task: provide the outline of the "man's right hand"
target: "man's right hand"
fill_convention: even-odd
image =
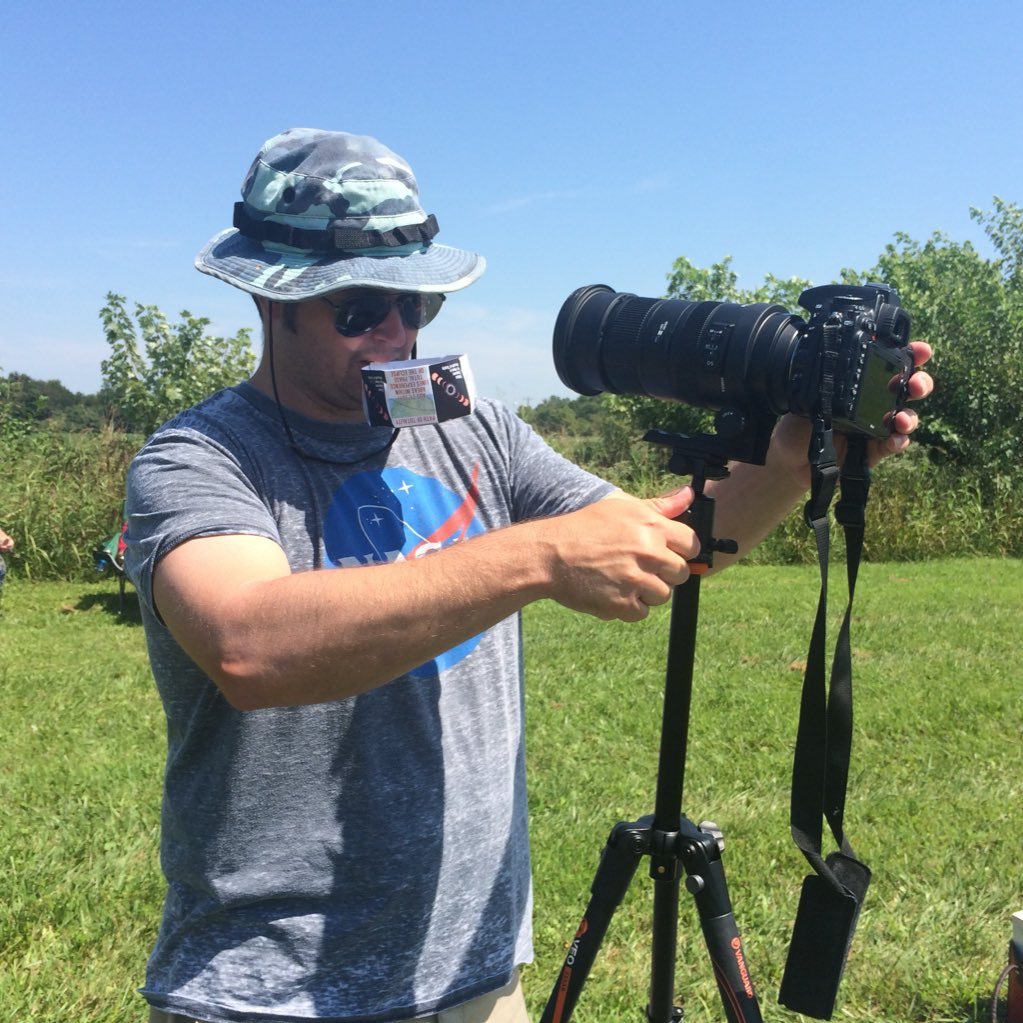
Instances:
[[[690,574],[687,561],[699,554],[699,543],[693,529],[675,520],[688,509],[695,495],[689,486],[663,497],[641,500],[619,492],[581,510],[534,524],[540,529],[551,567],[551,597],[566,607],[607,620],[639,621],[647,616],[649,608],[669,601],[674,587],[684,582]]]

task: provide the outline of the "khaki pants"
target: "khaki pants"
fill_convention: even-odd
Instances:
[[[517,973],[512,981],[501,989],[434,1015],[419,1018],[415,1023],[529,1023],[519,978]],[[169,1013],[151,1007],[148,1023],[203,1023],[189,1016]]]
[[[463,1004],[428,1017],[415,1023],[529,1023],[520,981],[517,974],[512,981],[501,989]]]

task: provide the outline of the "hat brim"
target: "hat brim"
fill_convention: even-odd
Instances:
[[[303,301],[345,288],[370,287],[412,291],[446,293],[466,288],[485,272],[485,259],[476,253],[434,243],[404,255],[390,254],[359,255],[351,254],[321,256],[296,250],[270,249],[230,228],[217,235],[204,247],[194,261],[197,269],[247,292],[283,302]]]

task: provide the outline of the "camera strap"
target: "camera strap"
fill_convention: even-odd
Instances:
[[[794,840],[816,871],[835,883],[821,857],[822,816],[843,853],[854,857],[842,827],[850,758],[853,708],[850,628],[852,607],[862,550],[869,479],[864,438],[849,437],[847,457],[840,479],[842,496],[835,509],[836,520],[843,526],[846,539],[848,600],[835,649],[829,688],[825,684],[828,581],[830,549],[829,509],[839,475],[830,428],[815,429],[811,461],[814,483],[804,514],[816,540],[821,583],[816,616],[807,657],[794,759],[791,822]]]
[[[803,513],[816,538],[822,586],[804,676],[793,769],[790,820],[792,837],[816,873],[804,881],[779,999],[783,1005],[816,1018],[829,1020],[862,902],[870,880],[870,871],[856,856],[844,831],[843,822],[851,748],[853,712],[850,627],[853,600],[863,544],[866,505],[870,482],[865,437],[849,437],[846,459],[840,475],[841,497],[835,508],[835,519],[842,525],[846,540],[848,600],[835,649],[829,688],[825,684],[827,596],[830,548],[829,509],[839,477],[830,421],[820,416],[814,422],[810,451],[812,478],[811,496]],[[822,819],[826,819],[839,849],[824,857],[822,845]]]

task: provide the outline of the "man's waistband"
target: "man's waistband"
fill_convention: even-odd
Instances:
[[[149,1011],[148,1023],[204,1023],[195,1017],[173,1013],[150,1006]]]
[[[150,1006],[149,1011],[148,1023],[209,1023],[200,1017],[172,1012],[160,1009]],[[288,1023],[288,1020],[281,1020],[280,1023]]]

